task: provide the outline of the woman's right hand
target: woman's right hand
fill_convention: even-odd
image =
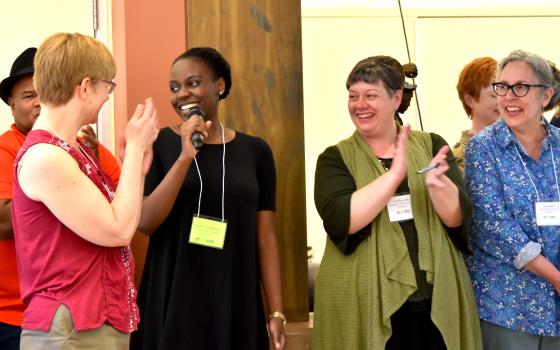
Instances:
[[[560,294],[560,270],[549,260],[541,254],[530,261],[523,266],[523,269],[531,272],[549,281],[555,289],[558,294]]]
[[[195,132],[199,132],[203,135],[203,140],[208,137],[208,132],[206,132],[210,129],[212,122],[210,121],[205,121],[201,118],[195,116],[190,118],[184,122],[180,125],[180,129],[181,141],[182,145],[181,156],[189,159],[193,159],[199,151],[193,146],[192,139],[192,134]]]
[[[128,122],[125,133],[125,147],[130,147],[142,153],[142,158],[141,171],[142,177],[146,175],[150,167],[153,158],[152,149],[152,144],[156,139],[159,131],[158,124],[157,113],[155,109],[151,98],[147,98],[144,104],[138,104],[133,115]],[[122,152],[125,153],[126,149]]]
[[[409,123],[401,128],[400,134],[398,134],[397,139],[395,151],[393,159],[391,166],[388,173],[394,175],[399,181],[399,183],[406,178],[407,174],[408,162],[408,141],[410,134],[410,130],[411,128]]]
[[[127,147],[136,147],[139,151],[144,152],[151,148],[153,143],[156,139],[159,131],[158,124],[157,113],[154,107],[152,99],[150,98],[145,100],[145,104],[138,104],[133,115],[127,123],[125,134]]]
[[[556,281],[551,282],[556,291],[557,294],[560,295],[560,281],[558,280],[554,280]]]

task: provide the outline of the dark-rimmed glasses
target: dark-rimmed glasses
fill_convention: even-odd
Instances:
[[[499,96],[506,96],[509,90],[511,89],[513,94],[517,97],[523,97],[527,95],[531,87],[539,87],[546,88],[550,87],[545,85],[539,84],[532,84],[520,83],[509,85],[504,83],[496,82],[497,83],[492,83],[493,89],[495,93]]]
[[[102,81],[109,84],[108,89],[108,94],[109,94],[113,93],[117,85],[114,81],[104,80],[102,78],[101,82]]]

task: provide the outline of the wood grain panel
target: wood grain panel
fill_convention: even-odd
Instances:
[[[220,107],[220,117],[229,127],[264,138],[271,146],[274,153],[277,171],[277,203],[276,228],[278,233],[282,260],[284,309],[290,321],[306,321],[308,317],[308,292],[304,161],[303,102],[301,45],[301,19],[300,0],[240,0],[232,1],[210,0],[203,1],[187,0],[188,47],[203,46],[213,46],[224,55],[231,65],[233,85],[230,95]]]

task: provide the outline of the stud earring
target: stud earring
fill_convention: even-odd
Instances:
[[[221,91],[218,91],[218,95],[222,96],[221,95],[225,92]]]

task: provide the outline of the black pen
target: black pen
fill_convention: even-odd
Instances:
[[[417,171],[417,174],[422,174],[434,169],[435,169],[441,164],[439,163],[434,163],[436,164],[431,164]],[[455,160],[455,157],[452,156],[447,158],[444,160],[448,163]]]

